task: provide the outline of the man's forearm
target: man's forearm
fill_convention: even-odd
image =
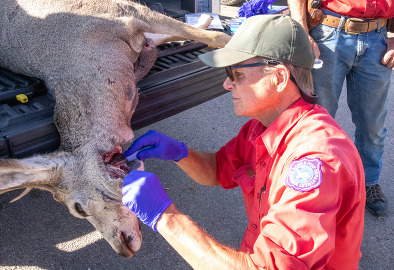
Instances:
[[[185,158],[176,163],[180,168],[186,172],[189,176],[191,178],[198,183],[202,185],[209,186],[218,186],[219,183],[216,177],[216,158],[215,153],[201,152],[196,151],[192,149],[188,148],[188,157]]]
[[[239,252],[219,243],[199,227],[188,217],[177,210],[173,204],[167,208],[159,219],[156,227],[159,232],[174,249],[195,269],[258,269],[253,263],[249,255],[245,253]]]
[[[287,0],[288,4],[291,15],[292,18],[301,24],[306,32],[308,33],[307,16],[306,4],[307,0]]]

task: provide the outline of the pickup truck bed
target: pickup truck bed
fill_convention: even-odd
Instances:
[[[226,76],[223,69],[215,69],[205,66],[198,60],[197,56],[210,50],[205,44],[196,42],[174,42],[159,46],[158,58],[150,72],[138,84],[141,93],[140,100],[135,113],[132,118],[131,127],[136,129],[146,126],[209,100],[226,92],[223,88],[222,84]],[[14,157],[18,158],[28,156],[33,154],[54,151],[60,144],[60,138],[53,121],[53,116],[55,101],[51,94],[46,88],[43,81],[15,73],[0,67],[0,158]]]

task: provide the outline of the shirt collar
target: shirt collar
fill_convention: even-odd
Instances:
[[[267,129],[263,124],[258,125],[254,131],[249,137],[249,140],[256,140],[256,144],[264,143],[269,153],[272,157],[276,153],[279,146],[283,138],[287,133],[294,125],[300,119],[315,106],[312,104],[308,103],[301,98],[300,98],[287,108],[278,118],[274,120]]]

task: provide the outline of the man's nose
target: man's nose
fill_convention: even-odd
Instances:
[[[234,83],[230,81],[229,77],[227,77],[225,81],[224,80],[223,85],[224,89],[229,90],[227,91],[232,91],[233,89]]]

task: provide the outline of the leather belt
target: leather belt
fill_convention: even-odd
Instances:
[[[344,29],[346,33],[355,35],[356,34],[365,33],[373,31],[377,29],[379,25],[379,20],[380,20],[380,27],[383,27],[387,25],[387,19],[365,19],[353,18],[347,18],[342,26],[342,29]],[[336,17],[331,15],[323,14],[322,17],[321,24],[336,28],[340,25],[341,19],[340,17]]]

